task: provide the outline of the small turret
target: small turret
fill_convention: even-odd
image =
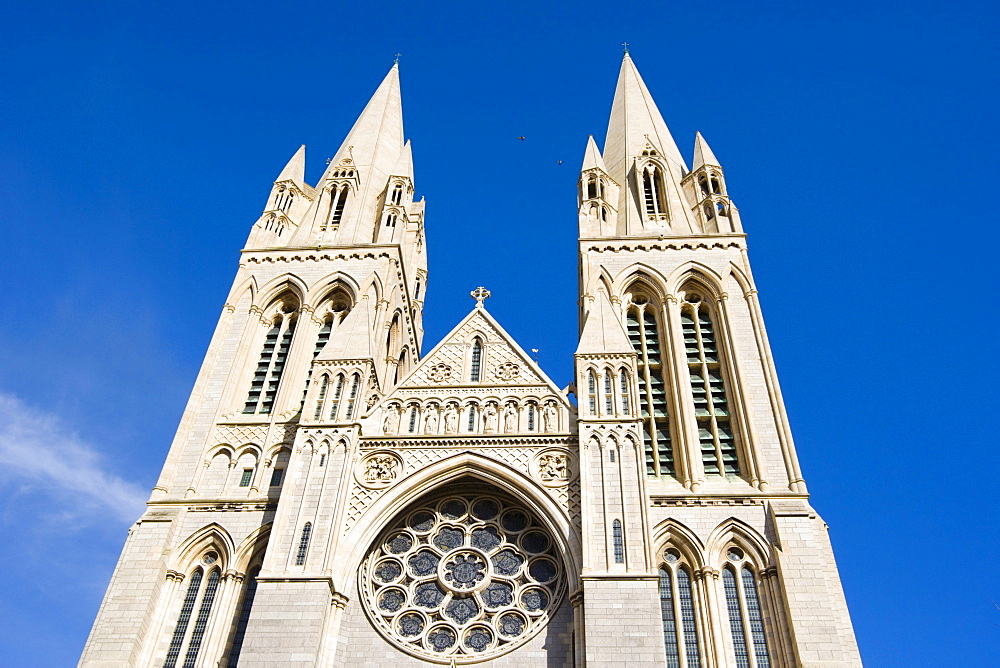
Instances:
[[[612,202],[618,203],[618,185],[610,176],[592,134],[588,141],[578,186],[578,198],[580,238],[615,235],[617,211]]]
[[[696,133],[692,171],[682,181],[685,194],[693,206],[692,211],[702,233],[742,233],[742,228],[738,212],[728,196],[722,169],[712,150],[700,133]]]
[[[305,145],[302,145],[291,158],[274,182],[263,213],[252,229],[246,247],[251,249],[277,247],[286,245],[308,208],[315,194],[315,190],[306,184],[304,179],[305,163]]]

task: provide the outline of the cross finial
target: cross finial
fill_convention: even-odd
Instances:
[[[399,63],[399,60],[402,54],[400,53],[396,53],[394,63],[397,64]]]
[[[476,308],[484,308],[483,301],[491,296],[490,291],[481,286],[470,292],[470,296],[474,298],[477,301]]]
[[[629,54],[629,45],[626,41],[622,43],[624,54]]]

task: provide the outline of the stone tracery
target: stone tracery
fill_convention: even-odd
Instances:
[[[479,660],[509,651],[539,632],[557,608],[565,589],[563,570],[552,536],[530,512],[504,497],[456,492],[407,510],[374,545],[360,571],[360,587],[365,608],[378,630],[395,644],[416,655],[439,660],[451,658],[460,663]]]

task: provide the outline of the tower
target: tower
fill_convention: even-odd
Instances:
[[[751,277],[739,214],[729,198],[721,165],[699,133],[690,171],[630,58],[625,55],[603,153],[590,137],[579,182],[580,334],[574,384],[560,390],[486,309],[490,291],[477,287],[471,312],[428,352],[422,349],[421,313],[427,278],[422,201],[415,201],[411,147],[403,133],[398,66],[391,68],[314,187],[305,182],[305,146],[297,151],[279,175],[243,249],[239,269],[147,510],[131,530],[80,662],[85,666],[512,666],[851,666],[861,664],[825,527],[812,508],[798,467]]]
[[[617,664],[624,655],[634,665],[699,666],[836,666],[861,665],[825,525],[808,503],[752,279],[741,220],[727,193],[722,167],[701,135],[696,135],[693,167],[689,170],[629,54],[624,55],[602,156],[590,137],[579,182],[581,337],[576,359],[584,527],[582,581],[586,666]],[[630,624],[609,634],[606,619],[620,615],[625,600]]]

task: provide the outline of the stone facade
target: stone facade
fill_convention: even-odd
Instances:
[[[427,277],[422,201],[413,201],[413,166],[402,125],[397,66],[391,69],[315,187],[304,182],[304,146],[281,172],[243,251],[239,270],[147,511],[133,526],[81,659],[81,666],[411,666],[424,665],[550,666],[855,666],[860,660],[825,525],[812,508],[798,464],[748,262],[745,235],[718,161],[700,134],[689,170],[628,55],[622,63],[604,153],[589,139],[579,184],[581,330],[574,385],[560,390],[485,309],[486,289],[475,289],[476,306],[434,349],[422,351],[421,312]]]

